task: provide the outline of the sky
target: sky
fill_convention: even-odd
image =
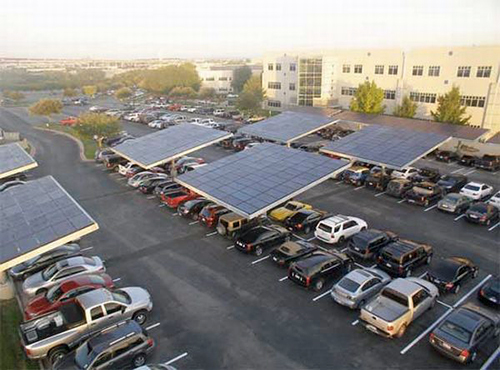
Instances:
[[[389,48],[394,47],[406,49],[425,46],[482,45],[500,44],[500,0],[300,0],[118,0],[2,0],[0,7],[0,57],[137,59],[142,58],[196,58],[259,57],[268,52],[316,50],[331,50],[337,48]]]

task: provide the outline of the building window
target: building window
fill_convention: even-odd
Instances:
[[[440,66],[429,66],[428,72],[428,76],[438,77],[440,73]]]
[[[276,71],[281,71],[281,64],[280,63],[276,63]]]
[[[269,100],[267,103],[268,107],[273,107],[277,108],[281,107],[281,101],[275,101]]]
[[[428,93],[424,93],[410,92],[410,99],[413,101],[423,103],[435,103],[436,101],[436,94]]]
[[[489,78],[491,74],[492,68],[491,66],[480,66],[479,68],[478,66],[476,77],[483,78]]]
[[[398,73],[398,66],[396,65],[389,65],[388,70],[388,74],[391,75],[397,75]]]
[[[290,66],[289,70],[292,72],[292,71],[296,71],[296,65],[295,63],[291,63]]]
[[[412,75],[415,76],[423,76],[423,66],[413,66],[413,68]]]
[[[213,77],[208,77],[204,80],[207,81],[215,81],[215,78]]]
[[[226,81],[229,79],[226,77],[219,77],[219,81]]]
[[[302,58],[299,60],[298,87],[298,104],[305,106],[313,106],[314,98],[321,98],[322,76],[322,69],[323,63],[321,58]]]
[[[354,65],[354,73],[361,74],[362,72],[363,66],[361,65]]]
[[[343,73],[350,73],[350,65],[344,64],[343,67]]]
[[[484,107],[485,105],[485,97],[471,96],[461,96],[461,104],[462,106],[473,107]]]
[[[289,83],[289,90],[291,91],[295,91],[296,89],[296,84],[294,83]]]
[[[350,96],[354,96],[356,94],[357,88],[351,87],[341,87],[341,95]]]
[[[471,67],[472,66],[459,66],[457,72],[457,77],[470,77]]]
[[[384,99],[391,100],[395,100],[396,92],[395,90],[384,90]]]
[[[274,67],[273,69],[273,64],[271,63],[268,64],[268,69],[269,71],[273,71]]]
[[[280,90],[281,88],[281,82],[268,82],[268,89]]]
[[[375,68],[375,74],[379,74],[380,75],[384,74],[384,66],[382,65],[376,65]]]

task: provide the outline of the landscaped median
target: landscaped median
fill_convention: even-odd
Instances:
[[[45,129],[49,130],[56,131],[69,135],[79,141],[80,141],[83,146],[83,154],[86,159],[94,159],[95,153],[98,147],[96,141],[92,137],[88,137],[79,133],[72,127],[68,126],[64,126],[57,123],[51,123],[45,124],[39,126],[40,129]]]

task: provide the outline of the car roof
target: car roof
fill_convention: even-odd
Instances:
[[[226,214],[225,214],[220,217],[221,220],[225,220],[229,222],[245,219],[246,218],[234,212],[230,212]]]
[[[386,286],[407,296],[411,296],[422,288],[422,286],[410,280],[402,278],[397,278],[391,282]]]
[[[366,281],[374,277],[369,271],[365,271],[364,269],[356,269],[354,270],[353,270],[348,274],[345,276],[347,277],[360,285]]]
[[[62,260],[58,262],[57,261],[57,265],[58,269],[64,268],[72,266],[81,265],[86,264],[85,258],[82,256],[75,256],[77,257],[73,257]]]
[[[400,240],[392,242],[382,249],[385,253],[389,252],[392,255],[398,257],[415,250],[417,248],[421,246],[417,243],[407,240],[400,239]]]
[[[479,187],[486,184],[482,183],[474,182],[469,182],[465,185],[468,186],[466,185],[479,186]]]
[[[84,309],[113,300],[113,297],[110,291],[104,288],[101,288],[85,293],[81,295],[76,298]]]
[[[111,330],[106,330],[99,334],[89,339],[88,343],[92,348],[93,351],[99,353],[105,350],[115,342],[128,336],[141,333],[142,330],[139,324],[133,320],[130,320],[119,325]]]
[[[381,236],[381,235],[385,235],[385,232],[375,229],[367,229],[361,231],[353,236],[354,237],[365,241],[369,241]]]
[[[485,317],[472,308],[464,305],[465,306],[460,307],[454,312],[450,315],[446,321],[450,321],[471,332],[474,332],[478,325],[484,321]]]
[[[313,245],[308,243],[309,242],[301,241],[288,241],[284,243],[278,248],[280,249],[284,247],[285,247],[291,252],[296,252],[301,250],[306,247],[313,247]]]
[[[350,218],[346,216],[342,215],[339,214],[339,215],[332,216],[327,218],[327,219],[322,220],[321,223],[331,226],[335,226],[341,223],[348,221]]]

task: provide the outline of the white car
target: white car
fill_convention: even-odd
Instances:
[[[203,119],[201,122],[202,124],[207,125],[211,125],[216,123],[213,119],[209,118],[211,119]]]
[[[186,111],[190,113],[195,113],[197,108],[195,107],[189,107],[191,108],[187,108]]]
[[[500,209],[500,191],[499,191],[491,197],[488,201],[487,203],[492,205],[499,209]]]
[[[214,109],[213,115],[216,116],[221,116],[226,112],[222,109],[216,109],[215,111]]]
[[[418,173],[418,169],[412,167],[408,167],[399,171],[396,170],[392,172],[391,177],[395,179],[410,179],[417,175]]]
[[[248,144],[247,144],[244,149],[245,150],[247,150],[259,145],[261,145],[261,143],[257,142],[253,142]]]
[[[493,187],[483,183],[470,182],[460,190],[460,194],[468,197],[475,200],[481,200],[493,193]]]
[[[118,171],[120,175],[125,176],[128,170],[132,168],[133,166],[137,166],[131,162],[127,162],[126,164],[122,165],[118,165]]]
[[[319,239],[330,244],[344,242],[348,238],[361,231],[367,229],[368,225],[365,221],[359,218],[341,215],[336,215],[320,221],[317,226],[315,232],[315,236]]]

